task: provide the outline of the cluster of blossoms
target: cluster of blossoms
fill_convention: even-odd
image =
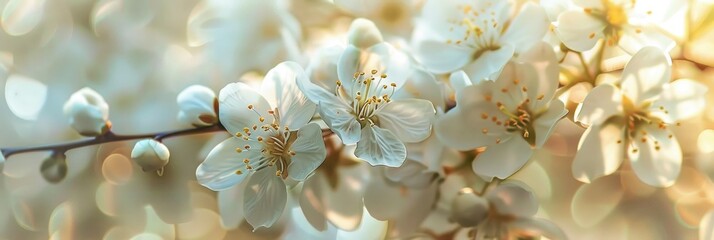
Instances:
[[[277,229],[286,238],[338,238],[529,239],[533,238],[562,239],[578,233],[538,203],[545,184],[549,194],[567,186],[527,180],[525,171],[543,171],[544,158],[556,159],[555,152],[564,147],[563,161],[547,161],[550,166],[545,178],[579,180],[584,189],[617,177],[617,185],[661,189],[674,187],[686,167],[704,176],[701,185],[712,186],[712,134],[703,130],[714,125],[706,115],[712,101],[708,88],[713,82],[703,74],[714,65],[714,61],[702,62],[689,51],[714,14],[713,5],[700,21],[692,16],[699,1],[569,0],[512,1],[500,0],[381,0],[321,2],[320,8],[334,9],[350,21],[328,40],[301,36],[317,23],[304,23],[297,12],[307,11],[308,1],[204,1],[192,12],[188,25],[189,44],[206,50],[202,60],[214,65],[215,74],[226,80],[219,92],[200,84],[187,87],[177,95],[178,121],[192,128],[182,132],[132,136],[114,135],[109,117],[109,106],[101,95],[88,87],[71,94],[63,109],[71,127],[96,143],[137,139],[130,157],[144,171],[165,175],[172,155],[163,138],[212,131],[228,132],[227,137],[202,156],[194,171],[197,183],[216,192],[223,227],[236,228],[244,219],[255,232]],[[53,151],[41,167],[43,178],[57,183],[68,174],[64,153],[75,145],[35,149]],[[698,215],[700,238],[711,239],[714,234],[714,212]],[[708,199],[702,205],[714,210],[714,189],[690,194]],[[3,159],[25,150],[3,149]],[[623,176],[634,172],[636,183]],[[699,128],[692,141],[691,125]],[[685,146],[698,137],[698,145]],[[232,72],[231,64],[242,66]]]

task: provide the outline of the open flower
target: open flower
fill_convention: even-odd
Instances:
[[[199,183],[213,190],[224,190],[243,181],[248,178],[244,194],[243,210],[247,221],[254,227],[269,227],[281,216],[287,200],[286,186],[283,180],[303,181],[325,160],[326,152],[320,127],[314,123],[308,124],[315,111],[316,106],[305,98],[295,84],[296,79],[307,78],[300,65],[290,62],[280,64],[267,73],[262,86],[264,95],[260,94],[244,83],[230,83],[219,92],[219,120],[234,137],[226,140],[214,148],[195,172]]]
[[[674,1],[661,1],[656,4],[644,1],[610,0],[580,0],[573,2],[583,9],[568,10],[559,14],[557,31],[560,38],[568,48],[581,52],[591,49],[599,39],[605,39],[606,44],[610,46],[618,45],[631,54],[646,46],[657,46],[666,51],[674,47],[674,41],[661,33],[653,23],[657,19],[665,19],[676,13],[678,3]]]
[[[474,83],[486,78],[495,79],[492,75],[497,75],[507,62],[516,54],[522,53],[528,50],[543,38],[550,24],[545,12],[541,7],[531,3],[525,4],[519,13],[512,20],[510,19],[511,5],[509,1],[501,1],[479,0],[474,1],[458,0],[428,0],[424,7],[422,19],[418,22],[414,32],[413,39],[415,46],[415,57],[428,69],[436,73],[448,73],[462,69]]]
[[[589,126],[581,138],[572,169],[575,178],[588,183],[596,178],[613,173],[619,166],[625,157],[629,159],[636,175],[644,182],[650,185],[664,187],[672,185],[679,174],[682,160],[682,153],[678,142],[670,130],[671,126],[678,125],[677,121],[692,117],[701,112],[705,105],[704,95],[708,87],[690,80],[680,80],[670,83],[671,73],[671,59],[666,53],[655,47],[646,47],[634,55],[623,71],[619,87],[608,84],[602,84],[593,89],[584,100],[574,120]]]
[[[524,238],[528,239],[541,236],[551,239],[567,239],[562,230],[548,220],[534,217],[538,209],[538,203],[533,193],[516,182],[506,182],[488,191],[482,196],[477,195],[472,188],[463,188],[453,200],[452,211],[452,218],[463,227],[460,232],[469,235],[473,234],[472,239],[517,239]]]
[[[524,63],[510,62],[496,81],[484,81],[478,84],[467,86],[457,91],[457,106],[435,122],[437,137],[448,146],[461,150],[468,150],[480,147],[487,147],[485,151],[477,156],[473,164],[473,170],[479,175],[488,179],[494,177],[505,179],[522,167],[530,158],[534,149],[540,148],[546,141],[554,126],[567,112],[562,102],[553,99],[558,80],[558,67],[554,52],[547,44],[543,43],[523,56]]]
[[[406,149],[403,142],[420,142],[430,135],[431,124],[435,111],[431,102],[420,99],[393,99],[392,97],[404,83],[409,72],[408,59],[404,53],[398,51],[388,43],[382,41],[381,34],[373,23],[364,19],[356,19],[351,26],[349,36],[349,43],[340,56],[337,65],[337,74],[339,79],[332,89],[323,87],[331,84],[314,83],[306,79],[297,83],[310,100],[318,104],[318,111],[325,122],[342,140],[344,144],[357,144],[355,155],[373,165],[400,166],[406,158]]]

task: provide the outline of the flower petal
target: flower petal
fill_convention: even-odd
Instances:
[[[655,47],[646,47],[638,51],[627,64],[623,70],[622,77],[621,89],[624,95],[630,98],[634,103],[638,105],[645,101],[662,94],[662,86],[670,81],[671,75],[671,67],[672,63],[669,55],[664,52],[660,49]]]
[[[243,221],[244,217],[243,211],[242,204],[236,204],[243,202],[243,193],[245,186],[246,180],[241,183],[234,186],[223,191],[219,191],[217,198],[219,214],[220,212],[222,226],[227,229],[235,229]]]
[[[352,108],[346,105],[346,104],[336,97],[332,97],[323,101],[319,102],[319,106],[318,110],[320,115],[333,132],[335,132],[341,139],[344,144],[355,144],[360,140],[361,134],[361,127],[354,114]]]
[[[502,37],[502,41],[506,41],[515,47],[515,53],[522,53],[528,50],[536,43],[540,42],[543,38],[548,30],[550,23],[544,9],[540,6],[533,3],[527,2],[521,9],[520,13],[513,19],[505,33]]]
[[[704,240],[710,240],[714,239],[714,209],[712,209],[707,212],[702,218],[699,225],[699,239]]]
[[[645,26],[631,27],[623,28],[623,32],[617,44],[624,50],[630,54],[634,54],[643,48],[649,46],[654,46],[666,52],[668,52],[677,45],[674,40],[661,33],[660,30],[653,27]]]
[[[236,152],[236,148],[241,148],[250,143],[237,138],[231,138],[222,142],[210,151],[205,161],[198,166],[196,170],[196,176],[199,183],[204,186],[214,191],[225,190],[243,181],[249,173],[244,169],[246,165],[243,160],[247,158],[251,161],[257,160],[261,157],[260,146],[252,146],[256,150]],[[236,170],[242,170],[243,174],[237,174]]]
[[[525,184],[515,181],[510,181],[501,184],[496,188],[491,191],[487,192],[486,197],[490,203],[495,207],[497,212],[501,214],[510,215],[518,217],[531,217],[538,211],[538,204],[535,196],[530,189],[524,188]]]
[[[274,167],[270,167],[256,172],[250,177],[247,183],[244,194],[244,200],[243,205],[246,221],[255,229],[262,227],[268,228],[274,224],[282,214],[287,201],[287,195],[286,186],[280,177],[276,176]]]
[[[400,99],[394,100],[387,104],[375,114],[378,118],[380,127],[390,130],[393,133],[403,142],[420,142],[427,138],[431,132],[431,127],[435,114],[434,107],[430,101],[421,99]]]
[[[706,106],[705,94],[708,90],[707,86],[704,85],[689,79],[681,79],[665,85],[664,84],[662,93],[658,99],[653,103],[650,112],[651,115],[657,116],[662,120],[668,123],[672,123],[676,121],[691,118],[702,112]]]
[[[317,123],[311,123],[299,129],[297,133],[298,135],[292,146],[292,150],[296,152],[292,158],[292,162],[289,167],[288,175],[295,180],[300,181],[304,181],[325,159],[326,155],[326,151],[321,129]]]
[[[494,83],[490,81],[486,81],[479,84],[470,86],[463,89],[461,94],[457,96],[457,104],[455,108],[444,114],[437,119],[434,125],[436,135],[444,145],[460,150],[469,150],[495,143],[495,139],[502,137],[505,133],[505,128],[496,126],[491,117],[497,117],[503,120],[502,115],[495,114],[502,114],[494,104],[485,100],[483,96],[490,95],[488,91]],[[481,126],[479,127],[471,127],[469,126]]]
[[[254,110],[267,118],[265,121],[272,122],[272,117],[268,114],[268,110],[272,110],[272,108],[267,100],[259,93],[246,84],[240,83],[231,83],[224,87],[219,94],[219,121],[225,126],[229,133],[234,134],[238,132],[243,132],[243,128],[253,126],[254,124],[261,125],[260,118],[254,111]],[[253,107],[253,110],[249,109],[249,105]],[[263,131],[255,131],[257,133]]]
[[[566,115],[568,111],[565,106],[561,101],[556,99],[550,103],[548,110],[537,117],[534,122],[533,125],[535,132],[535,139],[536,137],[535,146],[536,148],[540,148],[547,140],[558,121],[559,121]]]
[[[601,84],[594,88],[586,97],[576,111],[575,116],[575,121],[588,125],[599,125],[601,124],[612,116],[622,112],[623,111],[621,102],[622,96],[619,89],[609,84]]]
[[[397,167],[402,165],[406,158],[406,147],[391,131],[375,126],[371,126],[367,125],[362,130],[362,139],[357,144],[355,151],[355,156],[364,160],[374,166],[381,165],[392,167]]]
[[[519,136],[515,136],[496,144],[491,144],[487,147],[486,151],[478,155],[473,162],[472,167],[475,173],[484,177],[496,177],[501,179],[505,179],[514,173],[523,166],[530,158],[533,152],[529,144],[524,139]]]
[[[452,72],[468,64],[473,53],[473,49],[460,45],[452,44],[448,44],[446,40],[441,37],[434,37],[439,35],[435,34],[433,30],[429,29],[425,26],[417,26],[414,31],[414,35],[413,39],[415,39],[414,48],[414,56],[418,62],[424,65],[431,72],[439,74]]]
[[[520,70],[517,79],[510,79],[511,81],[518,80],[522,82],[527,88],[527,96],[531,103],[531,109],[536,110],[540,109],[548,104],[553,97],[559,85],[559,75],[560,67],[555,53],[550,45],[544,42],[539,42],[526,52],[519,55],[517,61],[523,61],[523,64],[518,64],[518,68],[529,70]]]
[[[306,219],[313,227],[319,231],[325,231],[327,228],[327,223],[325,215],[326,207],[323,198],[325,188],[322,186],[323,176],[316,174],[315,175],[306,180],[300,193],[299,201],[299,205]]]
[[[589,183],[602,176],[610,175],[618,169],[624,159],[625,141],[624,130],[622,126],[612,123],[607,123],[603,125],[591,125],[583,134],[579,143],[577,152],[573,161],[572,170],[573,176],[577,179],[583,182]]]
[[[557,34],[563,43],[570,49],[580,52],[586,51],[592,49],[600,38],[604,36],[603,31],[606,26],[604,22],[586,13],[582,10],[571,10],[563,12],[559,15],[558,20]]]
[[[261,91],[272,106],[277,107],[281,126],[285,126],[293,130],[298,129],[305,125],[313,116],[317,108],[316,104],[307,99],[303,92],[298,88],[297,81],[310,81],[301,66],[294,62],[287,61],[279,64],[267,73],[263,81]]]
[[[310,81],[322,88],[331,91],[336,88],[336,82],[339,78],[337,72],[337,66],[339,58],[345,48],[344,46],[336,45],[320,48],[316,55],[311,58],[308,67],[305,69]],[[298,85],[300,80],[298,79]],[[306,93],[304,94],[308,95],[310,94]]]
[[[490,50],[486,51],[475,59],[474,61],[464,67],[463,70],[469,77],[474,84],[479,82],[484,79],[492,79],[490,76],[501,71],[513,56],[515,48],[509,44],[500,46],[497,50]]]
[[[636,133],[636,135],[632,140],[627,152],[628,157],[631,162],[633,170],[640,180],[652,186],[659,187],[666,187],[671,186],[679,175],[681,169],[682,159],[682,152],[677,140],[668,129],[660,129],[656,126],[646,125],[642,131]],[[647,135],[642,135],[644,131]],[[640,139],[645,139],[645,141],[640,141]]]
[[[398,50],[388,43],[383,42],[363,50],[350,45],[345,50],[338,60],[338,76],[343,85],[349,93],[353,92],[352,87],[354,80],[354,74],[360,72],[368,74],[373,70],[377,70],[379,75],[383,74],[387,75],[386,81],[397,84],[397,90],[404,84],[410,71],[410,61],[406,54]]]

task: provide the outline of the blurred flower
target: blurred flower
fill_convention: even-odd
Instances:
[[[292,62],[286,62],[278,65],[267,74],[263,82],[263,95],[242,83],[232,83],[223,88],[219,94],[219,120],[234,137],[226,140],[214,148],[195,172],[199,183],[213,190],[224,190],[242,182],[249,177],[245,190],[243,206],[246,219],[254,228],[271,226],[283,212],[287,199],[285,179],[304,181],[324,160],[326,153],[320,127],[314,123],[308,124],[315,111],[316,106],[307,100],[294,83],[307,77],[300,66]]]
[[[85,87],[71,95],[69,99],[65,104],[63,109],[65,115],[69,120],[70,125],[81,134],[87,136],[97,136],[103,134],[108,131],[111,126],[108,120],[109,111],[109,107],[102,96],[93,90]]]
[[[137,142],[134,147],[131,153],[131,158],[141,167],[143,171],[147,172],[154,171],[160,171],[163,167],[167,165],[170,157],[170,152],[168,148],[162,143],[152,139],[145,139]]]
[[[180,122],[197,126],[209,126],[217,123],[218,119],[216,111],[218,107],[218,102],[214,92],[210,89],[204,86],[198,85],[192,85],[180,92],[177,97],[177,103],[180,109],[178,116]]]
[[[335,5],[357,17],[370,19],[386,34],[398,36],[408,36],[411,32],[413,25],[413,17],[417,15],[421,5],[422,0],[369,0],[365,1],[355,0],[335,0]]]
[[[484,196],[479,196],[470,188],[461,189],[453,203],[452,213],[455,220],[464,228],[460,231],[467,231],[475,239],[498,239],[529,238],[543,236],[549,239],[566,239],[565,234],[551,222],[547,220],[533,217],[538,209],[538,204],[532,192],[515,183],[507,182],[501,184],[495,188],[486,192]],[[473,230],[467,229],[474,226]]]
[[[555,88],[558,84],[558,66],[553,51],[548,45],[541,43],[530,52],[521,56],[526,62],[520,63],[512,62],[507,64],[500,77],[495,81],[484,81],[476,85],[472,85],[465,74],[461,75],[466,86],[456,90],[457,106],[439,118],[435,124],[435,131],[440,140],[448,146],[461,150],[469,150],[479,147],[487,147],[485,152],[479,154],[473,162],[473,170],[479,175],[488,179],[495,177],[505,179],[522,167],[530,158],[534,149],[541,148],[548,138],[555,124],[567,113],[562,102],[554,98]]]
[[[435,73],[448,73],[458,70],[463,70],[475,84],[484,79],[496,79],[504,66],[513,56],[524,53],[541,40],[548,29],[550,23],[544,10],[540,6],[530,3],[525,4],[514,18],[510,19],[512,4],[508,1],[498,1],[480,0],[476,1],[456,0],[443,1],[435,0],[428,0],[425,4],[421,19],[417,22],[413,35],[415,57],[429,70]]]
[[[679,121],[696,115],[702,111],[705,105],[704,95],[708,87],[690,80],[680,80],[670,83],[671,73],[671,58],[660,49],[655,47],[646,47],[634,55],[623,71],[619,87],[609,84],[602,84],[593,89],[584,100],[576,115],[576,121],[590,126],[581,138],[572,168],[573,174],[578,180],[589,182],[596,178],[613,173],[626,157],[630,160],[633,170],[642,181],[653,186],[666,187],[672,185],[679,174],[682,161],[682,153],[678,142],[669,129]]]
[[[699,230],[699,239],[702,240],[713,240],[714,238],[714,209],[707,212],[707,213],[702,219],[700,223]]]
[[[322,88],[333,84],[315,84],[306,79],[297,83],[309,99],[319,105],[319,113],[328,126],[341,138],[344,144],[357,144],[355,155],[373,165],[400,166],[406,158],[406,150],[403,142],[420,142],[429,136],[434,108],[430,101],[419,99],[392,99],[393,95],[405,82],[409,69],[407,56],[385,42],[381,42],[381,35],[372,22],[364,19],[356,19],[351,25],[349,34],[349,43],[338,60],[337,71],[339,79],[333,88]]]
[[[62,153],[53,153],[50,157],[46,158],[42,163],[40,167],[40,171],[43,178],[47,181],[51,183],[57,183],[63,180],[67,175],[68,168],[66,160],[66,156]]]
[[[675,42],[660,31],[653,23],[655,17],[664,18],[675,13],[677,9],[675,1],[660,1],[657,5],[641,1],[607,0],[581,0],[573,2],[583,9],[573,9],[562,12],[558,17],[558,24],[557,31],[558,35],[566,46],[571,49],[580,52],[592,49],[599,39],[604,38],[608,46],[618,45],[631,54],[635,53],[640,49],[647,46],[656,46],[665,51],[669,51],[675,46]]]

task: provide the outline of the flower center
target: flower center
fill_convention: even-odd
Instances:
[[[500,32],[500,24],[497,19],[497,13],[490,8],[493,4],[487,4],[487,7],[483,9],[475,9],[470,5],[464,5],[458,7],[462,16],[460,20],[450,22],[458,27],[459,29],[464,28],[463,38],[457,39],[446,39],[447,44],[465,45],[478,50],[472,55],[473,59],[477,59],[483,53],[490,50],[497,50],[501,47],[498,43]],[[456,29],[452,26],[448,30],[452,32]]]
[[[531,101],[528,97],[528,88],[524,85],[519,88],[518,86],[520,82],[519,80],[514,80],[513,83],[515,87],[505,87],[500,90],[502,94],[514,94],[510,91],[519,91],[515,94],[522,94],[524,100],[519,103],[514,108],[510,108],[499,101],[496,101],[495,104],[499,112],[506,117],[499,118],[498,114],[493,114],[492,116],[485,112],[481,112],[481,118],[485,120],[490,119],[498,128],[502,127],[509,133],[517,133],[532,146],[536,146],[536,133],[532,122],[538,117],[540,113],[534,113],[530,107]],[[486,102],[493,102],[493,97],[489,95],[484,96]],[[483,128],[481,132],[485,135],[489,134],[489,128]],[[540,101],[544,99],[544,95],[540,95],[535,100]],[[502,139],[498,138],[496,140],[496,144],[500,143]],[[513,96],[506,96],[506,98],[510,98]]]
[[[655,116],[651,116],[647,110],[651,103],[647,103],[642,106],[635,106],[632,100],[631,100],[625,96],[622,97],[623,108],[625,115],[625,125],[627,142],[631,144],[635,141],[640,141],[645,144],[648,141],[653,141],[656,151],[660,151],[660,142],[655,139],[644,127],[648,125],[657,124],[658,129],[666,129],[669,125]],[[668,112],[662,105],[658,108],[668,115]],[[639,150],[636,148],[632,148],[633,153],[635,153]],[[670,134],[667,137],[671,139],[674,136]],[[618,139],[616,143],[620,143],[623,141]],[[640,135],[638,140],[638,134]]]
[[[235,173],[239,175],[245,172],[253,172],[262,170],[268,167],[276,166],[276,176],[280,176],[285,179],[288,174],[287,170],[292,158],[296,153],[291,150],[291,145],[295,142],[297,135],[295,131],[291,131],[287,126],[283,127],[279,126],[279,114],[276,113],[277,109],[268,111],[269,115],[273,116],[273,120],[271,124],[265,123],[266,118],[254,109],[253,105],[248,105],[248,109],[256,113],[259,122],[264,123],[261,127],[256,124],[250,127],[245,127],[242,132],[235,133],[235,136],[242,139],[248,143],[244,146],[235,148],[237,153],[242,153],[246,151],[260,151],[260,158],[256,161],[247,158],[243,159],[246,167],[236,170]]]
[[[383,73],[381,75],[378,70],[371,70],[369,74],[362,72],[356,72],[353,76],[351,89],[345,89],[341,81],[337,81],[336,94],[352,104],[353,111],[357,119],[360,123],[362,128],[368,124],[373,125],[378,124],[376,113],[392,101],[391,98],[395,92],[397,87],[396,83],[392,82],[387,85],[387,75]],[[351,94],[346,94],[345,91],[352,91]]]

